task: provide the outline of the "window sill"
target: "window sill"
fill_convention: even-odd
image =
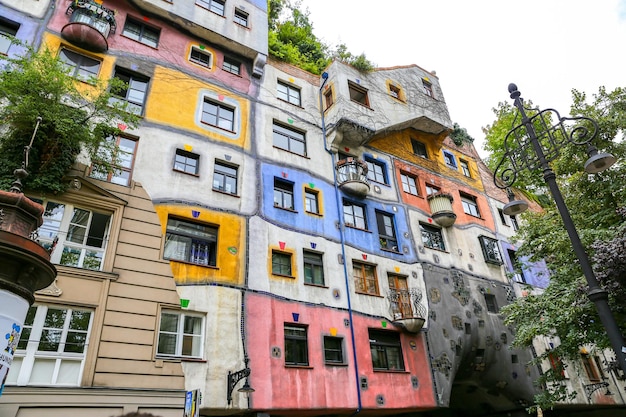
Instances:
[[[315,287],[323,289],[328,289],[329,287],[323,284],[317,284],[304,282],[304,285],[312,287]]]
[[[378,369],[374,368],[373,371],[376,372],[392,373],[401,374],[407,374],[410,372],[406,370],[401,370],[383,369]]]
[[[194,177],[198,178],[200,177],[199,174],[190,173],[185,171],[174,168],[172,168],[172,171],[180,173]]]
[[[205,363],[208,361],[207,360],[200,358],[178,356],[156,355],[154,360],[157,360],[177,363],[182,362],[194,362]]]
[[[373,109],[367,104],[362,103],[354,100],[351,100],[351,102],[359,105],[373,111]]]
[[[325,366],[342,367],[348,367],[349,364],[347,363],[342,363],[324,362]]]
[[[247,30],[250,30],[250,27],[237,22],[234,22],[237,26]]]
[[[302,157],[307,159],[311,159],[305,154],[300,154],[277,146],[273,145],[273,148],[281,150],[288,153]]]
[[[306,211],[305,210],[306,214],[318,217],[323,217],[323,214],[314,212]]]
[[[236,134],[238,133],[233,130],[231,130],[220,127],[219,126],[208,123],[202,120],[199,121],[204,125],[213,128],[220,130],[218,131],[223,131],[232,134]]]
[[[127,39],[145,46],[150,48],[154,50],[158,50],[158,45],[155,47],[147,44],[138,40],[137,40],[125,35],[122,32],[121,36]]]
[[[356,294],[364,295],[374,297],[381,298],[385,298],[385,297],[379,294],[375,294],[358,291],[355,291]]]
[[[276,98],[281,102],[286,103],[299,108],[300,109],[305,109],[299,104],[295,104],[283,99],[279,98]]]
[[[213,265],[199,264],[182,260],[176,259],[165,258],[163,259],[171,262],[175,262],[192,266],[195,266],[207,268],[216,270],[220,270],[217,266]]]
[[[278,277],[291,279],[295,280],[296,278],[295,276],[282,274],[272,272],[271,274],[274,276]]]
[[[78,278],[98,279],[102,280],[106,279],[114,281],[118,280],[119,274],[115,273],[105,272],[101,271],[97,271],[75,267],[66,266],[55,264],[57,270],[59,275],[68,276]]]
[[[449,254],[450,252],[448,250],[442,249],[431,247],[425,246],[424,244],[424,248],[434,250],[440,252]]]
[[[283,207],[279,205],[273,205],[274,208],[290,212],[295,213],[299,213],[295,209],[286,207]]]
[[[285,368],[296,369],[306,369],[310,370],[314,369],[312,366],[308,365],[304,365],[288,364],[284,364]]]
[[[373,233],[370,230],[361,228],[348,224],[344,224],[344,226],[348,228],[357,230],[369,233]]]
[[[397,254],[402,255],[404,254],[400,251],[384,248],[381,247],[380,250],[385,252]]]
[[[240,196],[238,194],[220,190],[215,188],[211,189],[215,192],[226,195],[238,198],[240,198]]]
[[[223,71],[227,73],[242,79],[245,78],[240,74],[242,73],[235,73],[226,69],[222,68],[219,68]]]

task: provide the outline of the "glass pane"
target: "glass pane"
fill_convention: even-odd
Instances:
[[[58,350],[62,335],[62,330],[43,330],[42,332],[40,341],[38,347],[38,351],[45,351],[54,352],[58,351]]]
[[[78,267],[81,253],[81,250],[65,246],[62,253],[60,263],[61,265]]]
[[[60,309],[48,308],[44,324],[44,327],[54,328],[59,329],[63,329],[67,313],[67,310]]]
[[[91,312],[87,311],[73,311],[71,316],[70,323],[70,329],[77,330],[81,330],[86,331],[88,328],[91,315]]]
[[[52,378],[54,371],[56,360],[54,359],[46,359],[36,358],[33,366],[29,381],[29,384],[43,384],[48,385],[52,383]]]
[[[173,332],[177,332],[179,316],[175,314],[166,313],[162,313],[161,316],[160,331]]]
[[[201,334],[202,330],[202,318],[190,316],[186,316],[184,320],[184,334],[193,334],[197,335]]]
[[[85,349],[85,345],[87,337],[87,333],[68,332],[65,345],[64,352],[83,353]]]
[[[101,268],[103,256],[103,252],[93,251],[86,251],[82,267],[90,270],[99,271]]]
[[[167,234],[164,250],[164,258],[167,259],[186,261],[189,253],[191,249],[192,239],[187,237],[180,236],[171,234]]]
[[[87,240],[86,245],[94,247],[103,248],[105,245],[105,235],[108,227],[110,216],[105,214],[97,213],[93,213],[92,218],[91,224],[89,228],[89,232]]]
[[[18,376],[20,372],[23,360],[23,358],[15,356],[13,359],[7,378],[5,382],[6,385],[15,385],[17,382]],[[2,39],[0,36],[0,41]]]
[[[158,354],[175,355],[176,353],[176,334],[160,334],[158,344]]]
[[[59,371],[56,382],[58,384],[78,385],[79,381],[81,362],[74,360],[62,360],[60,366]]]
[[[200,346],[201,348],[201,340],[200,336],[196,336],[185,335],[183,338],[182,355],[187,356],[200,357],[201,355]]]

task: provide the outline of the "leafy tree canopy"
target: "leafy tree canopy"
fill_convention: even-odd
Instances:
[[[136,126],[138,117],[126,111],[126,104],[111,104],[110,100],[113,94],[127,87],[118,80],[104,81],[93,78],[82,82],[69,75],[65,66],[53,52],[45,48],[38,52],[27,46],[24,54],[13,58],[3,57],[1,61],[0,80],[0,120],[4,121],[0,129],[0,188],[8,190],[14,179],[13,171],[21,166],[24,159],[24,150],[33,138],[33,143],[29,153],[28,177],[23,181],[24,187],[37,191],[55,193],[65,191],[67,184],[63,179],[82,150],[104,171],[112,171],[117,148],[113,142],[103,140],[108,136],[120,133],[117,123],[122,123],[132,128]],[[39,117],[40,122],[34,138],[33,133]]]
[[[595,142],[599,148],[609,150],[619,162],[605,172],[593,175],[584,174],[583,165],[586,158],[584,146],[565,146],[560,155],[552,164],[558,179],[559,185],[583,243],[592,258],[597,276],[609,291],[609,303],[618,324],[626,333],[626,307],[623,302],[626,292],[624,284],[626,267],[626,220],[624,216],[626,204],[626,166],[623,162],[626,152],[623,127],[626,120],[626,90],[618,88],[610,93],[603,88],[589,100],[584,93],[573,90],[572,116],[589,116],[598,122],[599,134]],[[602,348],[610,346],[594,305],[586,297],[587,285],[558,212],[551,199],[541,213],[526,213],[517,237],[521,244],[518,254],[529,256],[532,261],[544,260],[550,272],[550,283],[543,293],[529,295],[502,309],[508,323],[517,329],[514,345],[529,348],[535,338],[542,336],[558,337],[560,344],[552,351],[540,356],[537,361],[546,360],[548,353],[564,359],[578,360],[581,346],[592,344]],[[499,118],[486,129],[487,139],[486,149],[491,151],[489,165],[501,158],[504,139],[516,115],[511,105],[501,102],[495,112]],[[567,398],[567,393],[560,384],[552,383],[560,378],[560,372],[547,371],[538,382],[544,384],[546,388],[536,399],[538,405],[547,408]],[[518,179],[522,186],[539,188],[544,179],[530,175]]]
[[[269,53],[276,58],[301,68],[315,74],[320,74],[330,63],[334,59],[338,59],[364,72],[370,71],[375,67],[364,54],[354,55],[349,52],[345,44],[341,44],[333,49],[320,40],[313,32],[313,25],[310,20],[308,10],[302,10],[300,1],[293,3],[289,0],[268,0],[268,16],[269,32],[268,37]]]

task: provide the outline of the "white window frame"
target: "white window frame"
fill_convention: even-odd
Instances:
[[[30,329],[29,337],[25,349],[16,349],[12,364],[7,381],[7,385],[16,385],[20,386],[31,385],[80,386],[85,364],[93,320],[95,315],[93,310],[49,305],[35,305],[30,308],[36,310],[32,325],[24,325],[23,334],[25,334],[24,329]],[[72,333],[85,333],[83,353],[69,352],[64,352],[71,321],[72,313],[76,311],[89,312],[90,314],[87,330],[79,329],[72,329]],[[42,351],[38,350],[42,334],[45,330],[60,331],[59,344],[57,351]],[[49,309],[64,310],[66,311],[63,327],[44,327],[46,317]],[[76,378],[72,382],[60,380],[62,366],[73,362],[80,362],[79,370],[75,374]],[[46,362],[53,362],[49,382],[38,380],[32,381],[33,377],[40,375],[36,367],[37,363],[42,364]],[[51,371],[43,367],[42,371]]]
[[[204,352],[205,326],[205,316],[197,313],[191,313],[168,310],[163,309],[161,312],[159,321],[158,338],[156,348],[156,357],[165,358],[165,357],[169,358],[173,357],[180,358],[189,358],[202,359]],[[162,334],[167,335],[175,335],[176,339],[174,354],[164,353],[159,353],[159,344]],[[177,328],[175,332],[173,332],[162,330],[161,326],[164,314],[174,315],[178,317]],[[200,353],[197,355],[187,355],[183,354],[183,348],[185,337],[194,339],[198,341],[199,345],[197,351]],[[193,333],[185,333],[185,317],[192,317],[201,319],[199,334]]]
[[[461,201],[463,207],[464,213],[474,217],[481,218],[480,210],[479,210],[477,198],[471,195],[463,193],[460,193]]]
[[[404,192],[415,196],[419,196],[418,182],[417,177],[409,173],[401,172],[401,181],[402,187]]]
[[[190,49],[188,60],[193,63],[208,69],[211,69],[213,66],[213,54],[205,49],[199,46],[192,46]],[[194,51],[202,55],[208,56],[208,62],[206,63],[193,57]]]

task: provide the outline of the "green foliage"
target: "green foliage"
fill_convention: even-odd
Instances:
[[[626,154],[626,143],[623,136],[610,142],[616,135],[625,133],[618,127],[626,125],[626,92],[619,88],[609,93],[602,87],[589,104],[585,95],[573,90],[574,103],[571,111],[573,115],[591,117],[597,121],[600,129],[596,145],[613,153],[619,162],[605,172],[593,175],[584,174],[585,146],[566,146],[557,160],[552,163],[562,193],[582,241],[594,261],[594,267],[603,286],[609,290],[609,304],[619,326],[626,332],[626,307],[623,302],[626,292],[623,279],[626,268],[626,220],[623,216],[626,205],[626,188],[624,184],[626,165],[622,162]],[[549,353],[565,360],[578,360],[581,346],[591,344],[604,348],[610,346],[594,305],[586,296],[587,285],[556,207],[550,202],[541,213],[526,213],[518,235],[521,244],[518,255],[529,256],[532,261],[545,261],[551,275],[549,286],[540,294],[529,295],[502,309],[507,324],[516,327],[515,347],[530,347],[535,338],[542,336],[557,336],[561,342],[555,349],[538,357],[536,363],[546,360]],[[512,107],[501,103],[495,113],[501,117],[486,130],[490,136],[486,148],[493,150],[492,159],[501,150],[503,135],[511,127]],[[536,399],[538,406],[548,408],[567,397],[562,385],[558,383],[558,373],[546,372],[538,382],[546,388]],[[522,177],[523,185],[537,187],[539,178]]]
[[[102,143],[106,136],[118,133],[117,124],[122,123],[134,128],[138,121],[138,117],[125,111],[125,105],[109,105],[109,100],[113,93],[125,87],[116,80],[108,83],[92,78],[85,84],[69,76],[63,64],[53,52],[44,48],[38,52],[29,47],[23,55],[12,58],[4,57],[3,66],[0,72],[0,120],[4,121],[0,134],[0,187],[7,190],[14,180],[13,171],[21,166],[24,159],[24,149],[31,141],[38,117],[41,118],[29,155],[27,169],[30,175],[22,182],[26,188],[44,192],[62,192],[66,187],[63,177],[69,170],[80,152],[84,150],[91,159],[99,162],[103,170],[112,170],[116,148],[109,143]]]
[[[474,143],[474,138],[470,136],[465,128],[460,127],[457,123],[453,123],[453,130],[449,136],[457,146],[461,146],[465,143]]]
[[[315,74],[320,74],[330,63],[335,58],[353,66],[360,71],[366,72],[373,70],[374,66],[363,54],[355,56],[348,52],[346,46],[341,43],[334,52],[313,33],[313,25],[310,19],[308,10],[301,10],[301,5],[299,1],[294,3],[288,0],[268,0],[268,23],[269,27],[268,40],[269,53],[276,58],[301,68]]]

